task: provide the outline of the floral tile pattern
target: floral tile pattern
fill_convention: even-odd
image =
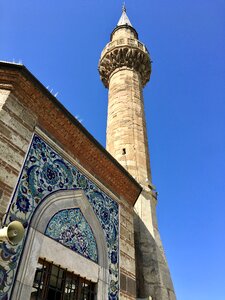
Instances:
[[[93,260],[96,263],[98,259],[97,254],[97,246],[96,241],[91,228],[79,208],[73,208],[71,209],[65,209],[60,211],[53,216],[49,222],[47,227],[45,231],[45,235],[55,240],[65,246],[89,259]]]
[[[45,201],[46,197],[52,193],[60,190],[79,189],[83,190],[95,213],[102,227],[106,240],[108,250],[109,270],[109,289],[108,294],[110,300],[117,300],[119,293],[119,227],[118,204],[106,194],[94,183],[69,162],[63,158],[39,136],[35,134],[34,136],[13,196],[6,218],[6,225],[15,220],[22,222],[26,230],[24,239],[18,246],[14,247],[5,243],[0,244],[0,255],[3,262],[0,271],[0,300],[9,300],[17,269],[19,265],[22,251],[26,240],[27,230],[33,215],[40,202]]]

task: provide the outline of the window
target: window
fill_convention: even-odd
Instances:
[[[85,279],[71,272],[70,272],[58,265],[55,265],[45,260],[40,258],[38,262],[38,266],[36,271],[30,300],[94,300],[96,295],[95,290],[97,285]]]

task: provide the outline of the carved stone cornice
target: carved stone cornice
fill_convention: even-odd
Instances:
[[[99,68],[100,78],[107,89],[109,87],[109,83],[110,75],[118,68],[125,67],[137,71],[140,75],[143,88],[150,79],[151,69],[151,62],[149,54],[147,48],[141,43],[137,40],[133,39],[127,39],[123,39],[114,41],[106,45],[105,49],[102,52],[101,57],[99,63]]]

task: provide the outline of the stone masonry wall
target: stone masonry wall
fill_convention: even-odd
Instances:
[[[133,207],[129,206],[125,203],[121,203],[120,208],[120,291],[121,289],[120,296],[120,300],[131,299],[136,299],[136,290],[135,259],[134,236],[134,222],[133,218],[134,216],[133,211]]]
[[[0,218],[1,220],[6,211],[13,191],[17,182],[17,179],[27,150],[31,139],[35,124],[35,117],[24,107],[19,103],[9,90],[5,89],[0,89]]]
[[[122,30],[118,30],[115,32],[114,33],[112,37],[112,41],[121,39],[122,38],[127,37],[135,39],[136,37],[136,33],[128,27],[126,28],[125,28]]]
[[[120,162],[123,167],[127,169],[129,173],[133,175],[140,184],[147,185],[147,181],[151,181],[150,174],[150,167],[147,137],[143,103],[142,88],[138,73],[132,70],[126,68],[124,69],[120,69],[112,74],[109,84],[109,94],[107,128],[107,150]]]
[[[142,299],[147,299],[151,295],[153,300],[176,300],[173,285],[164,251],[158,229],[156,217],[156,199],[153,192],[146,191],[142,191],[135,205],[134,225],[135,235],[136,266],[136,275],[139,280],[137,280],[137,294]],[[147,221],[151,219],[151,223]],[[146,209],[141,209],[142,206]]]

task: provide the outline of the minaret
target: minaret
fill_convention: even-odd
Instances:
[[[138,34],[132,26],[126,14],[124,7],[122,14],[117,26],[111,34],[111,42],[105,48],[102,53],[99,68],[101,78],[104,84],[109,90],[107,134],[107,150],[135,177],[137,181],[146,186],[151,179],[148,149],[144,111],[142,89],[149,79],[151,71],[150,57],[146,48],[142,43],[138,41]]]
[[[145,116],[144,109],[143,88],[150,79],[151,69],[151,62],[149,53],[145,45],[138,40],[138,34],[132,25],[126,13],[125,5],[123,7],[122,15],[116,27],[111,34],[111,39],[102,52],[99,64],[99,73],[105,87],[109,89],[108,102],[107,137],[106,148],[120,163],[142,186],[143,190],[135,205],[134,223],[135,231],[136,269],[137,293],[137,298],[144,299],[163,300],[174,300],[175,296],[169,270],[165,257],[157,225],[156,214],[156,210],[157,194],[152,183]]]

